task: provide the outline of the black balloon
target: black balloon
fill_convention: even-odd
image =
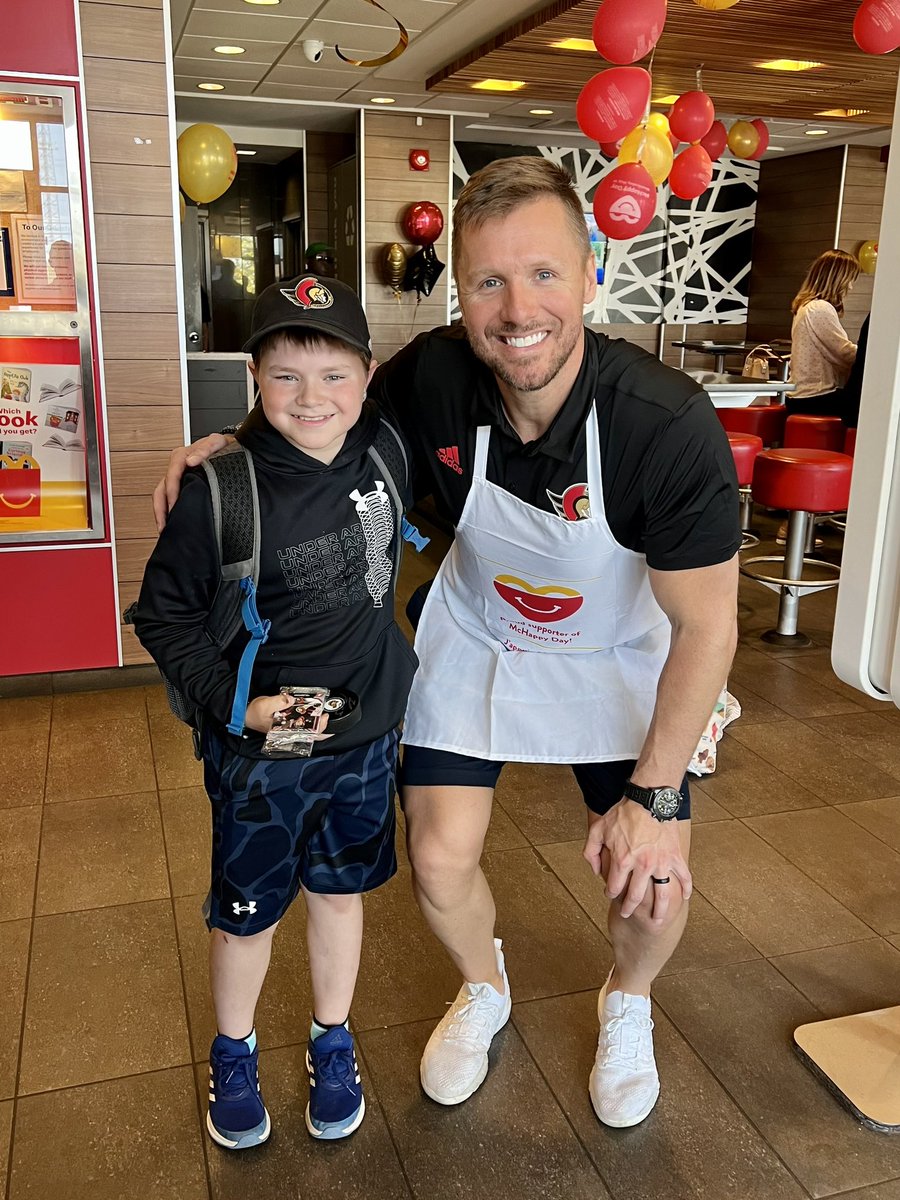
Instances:
[[[415,290],[419,298],[430,295],[441,274],[446,266],[438,260],[432,243],[423,247],[408,259],[403,282],[403,291]]]

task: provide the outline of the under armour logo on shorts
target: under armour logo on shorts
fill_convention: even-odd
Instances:
[[[236,902],[233,903],[233,911],[236,916],[238,916],[242,913],[255,914],[257,910],[257,905],[255,901],[251,901],[247,905],[243,906]]]

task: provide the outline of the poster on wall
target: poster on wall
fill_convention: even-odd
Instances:
[[[81,370],[77,364],[0,361],[0,534],[43,530],[62,531],[89,529]],[[3,342],[0,338],[0,356],[2,360]]]
[[[39,213],[13,216],[13,256],[17,297],[20,304],[54,305],[67,310],[76,307],[74,260],[71,239],[64,237],[55,238],[49,246],[44,218]]]
[[[10,213],[27,212],[25,176],[24,172],[20,170],[0,170],[0,211]]]
[[[0,296],[8,297],[15,295],[12,268],[9,232],[8,228],[0,227]]]

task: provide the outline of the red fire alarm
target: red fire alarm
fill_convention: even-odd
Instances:
[[[430,164],[430,154],[428,150],[424,149],[412,149],[409,153],[409,164],[411,169],[417,171],[425,171],[429,170]]]

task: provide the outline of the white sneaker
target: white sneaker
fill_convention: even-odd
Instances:
[[[510,989],[499,939],[495,939],[498,966],[505,988],[504,994],[499,994],[489,983],[464,983],[456,998],[430,1037],[423,1054],[420,1069],[420,1077],[423,1089],[430,1098],[443,1105],[456,1105],[466,1100],[482,1085],[488,1070],[488,1051],[493,1037],[508,1021],[511,1011]]]
[[[660,1086],[653,1050],[651,1003],[649,998],[626,994],[620,991],[607,992],[609,977],[598,997],[598,1012],[600,1027],[597,1052],[589,1083],[590,1099],[597,1117],[606,1125],[617,1128],[635,1126],[646,1118],[657,1102]]]

